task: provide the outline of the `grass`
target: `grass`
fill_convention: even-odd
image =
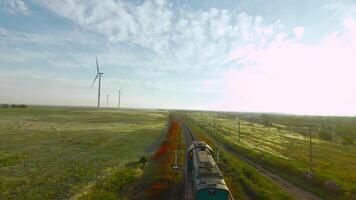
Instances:
[[[132,162],[127,165],[126,166],[111,170],[109,174],[98,180],[89,188],[84,192],[72,199],[87,200],[103,199],[108,200],[126,199],[130,199],[129,197],[133,186],[142,179],[143,172],[144,162],[137,161],[139,162]]]
[[[25,109],[0,109],[0,199],[66,199],[84,192],[91,185],[112,171],[116,171],[130,162],[150,153],[155,149],[154,145],[163,135],[167,120],[167,113],[158,111],[126,110],[118,111],[103,110],[99,111],[95,110],[74,108],[52,108],[30,107]]]
[[[170,119],[170,125],[165,138],[155,153],[149,158],[142,158],[138,161],[129,163],[129,165],[113,171],[107,176],[105,178],[101,179],[83,195],[81,196],[80,200],[109,199],[120,199],[125,200],[129,199],[134,200],[150,199],[154,200],[179,199],[183,191],[183,179],[181,171],[173,169],[175,153],[179,153],[177,159],[179,166],[183,166],[185,156],[183,137],[180,127],[176,120],[172,116]]]
[[[308,178],[306,174],[309,168],[309,139],[292,130],[281,129],[277,126],[271,127],[267,127],[259,124],[241,120],[241,137],[239,143],[237,128],[236,119],[232,119],[223,114],[216,115],[216,131],[214,131],[214,123],[213,115],[205,113],[203,117],[199,113],[194,113],[186,116],[196,123],[205,128],[221,141],[233,148],[243,155],[257,163],[280,175],[286,179],[326,199],[356,199],[356,175],[355,171],[356,161],[356,145],[343,145],[339,143],[330,142],[321,140],[316,137],[313,138],[313,178]]]
[[[280,129],[291,130],[302,134],[306,134],[305,125],[312,126],[314,134],[319,136],[322,139],[335,142],[347,144],[351,144],[355,142],[356,138],[356,117],[325,116],[308,116],[286,115],[271,114],[249,113],[238,113],[237,116],[244,120],[255,123],[277,127]],[[236,116],[232,115],[225,115],[225,117],[235,118]],[[348,138],[348,140],[344,140]]]

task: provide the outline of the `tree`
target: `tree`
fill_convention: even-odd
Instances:
[[[319,138],[326,141],[331,141],[332,139],[332,133],[328,132],[330,131],[322,130],[319,134]]]
[[[342,135],[343,144],[346,145],[350,145],[354,144],[354,137],[353,139],[352,135],[344,135],[343,137]]]

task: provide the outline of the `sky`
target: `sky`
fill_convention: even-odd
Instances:
[[[109,106],[117,106],[118,98],[118,89],[122,90],[122,107],[186,109],[253,112],[266,112],[323,115],[356,115],[356,0],[270,0],[158,0],[152,1],[96,0],[0,0],[0,103],[12,103],[83,106],[95,106],[97,102],[97,83],[91,88],[92,82],[96,74],[95,58],[97,55],[100,68],[103,73],[101,106],[106,106],[106,95],[109,95]]]

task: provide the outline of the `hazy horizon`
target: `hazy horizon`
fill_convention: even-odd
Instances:
[[[106,94],[110,95],[109,105],[114,108],[117,104],[118,90],[122,89],[122,106],[131,108],[180,109],[243,112],[260,112],[311,115],[356,116],[356,58],[356,2],[349,0],[342,1],[318,0],[311,2],[306,0],[290,2],[277,1],[272,4],[262,3],[257,0],[189,1],[167,0],[145,1],[138,0],[132,1],[114,0],[96,1],[0,0],[0,103],[76,106],[97,106],[97,84],[90,88],[96,73],[95,57],[98,56],[100,68],[103,74],[101,106],[106,107]]]

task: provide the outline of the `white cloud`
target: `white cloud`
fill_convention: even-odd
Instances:
[[[230,11],[211,8],[210,10],[200,11],[189,10],[188,8],[172,8],[165,0],[157,1],[145,1],[136,4],[124,1],[105,0],[100,2],[92,0],[88,1],[79,0],[75,1],[68,0],[59,2],[55,2],[47,0],[39,0],[37,1],[59,15],[63,16],[88,29],[104,34],[112,44],[123,42],[133,45],[135,45],[154,51],[156,59],[160,60],[161,65],[156,67],[185,71],[188,70],[216,69],[221,67],[229,50],[238,44],[249,43],[264,43],[276,33],[281,27],[279,22],[270,25],[266,25],[261,16],[250,16],[244,13],[236,14]]]
[[[225,72],[223,76],[226,90],[225,89],[226,100],[223,104],[219,105],[221,109],[255,111],[278,112],[289,112],[303,114],[322,114],[355,115],[356,111],[356,80],[354,76],[356,73],[356,62],[355,58],[356,46],[356,19],[348,18],[343,21],[343,30],[326,35],[318,44],[310,45],[301,44],[298,40],[285,38],[273,41],[265,48],[260,48],[256,46],[243,46],[231,53],[230,58],[240,63],[243,58],[244,67],[239,69],[233,69]]]
[[[332,15],[329,17],[333,18],[334,17],[342,19],[342,18],[349,17],[355,17],[356,15],[356,2],[352,0],[350,1],[332,1],[332,3],[329,3],[324,6],[324,8],[328,10],[333,11]]]
[[[28,7],[24,1],[20,0],[0,0],[0,5],[2,8],[3,9],[11,13],[12,14],[20,13],[23,14],[29,14],[29,10]]]
[[[296,37],[296,39],[298,39],[302,38],[303,35],[305,31],[305,28],[301,26],[294,28],[293,31]]]
[[[168,33],[171,29],[171,19],[172,13],[164,1],[145,1],[141,4],[136,6],[120,1],[108,0],[100,1],[73,1],[69,0],[58,2],[44,0],[40,2],[56,13],[72,20],[82,26],[97,31],[106,35],[110,41],[115,42],[122,41],[134,43],[155,48],[155,41],[162,39],[164,37],[164,33]]]
[[[18,31],[10,30],[0,27],[0,42],[2,39],[2,43],[5,43],[10,46],[12,44],[23,44],[25,43],[41,45],[53,45],[76,44],[83,44],[87,45],[96,43],[93,36],[86,32],[74,30],[75,31],[57,31],[54,33],[40,33],[22,32]]]

